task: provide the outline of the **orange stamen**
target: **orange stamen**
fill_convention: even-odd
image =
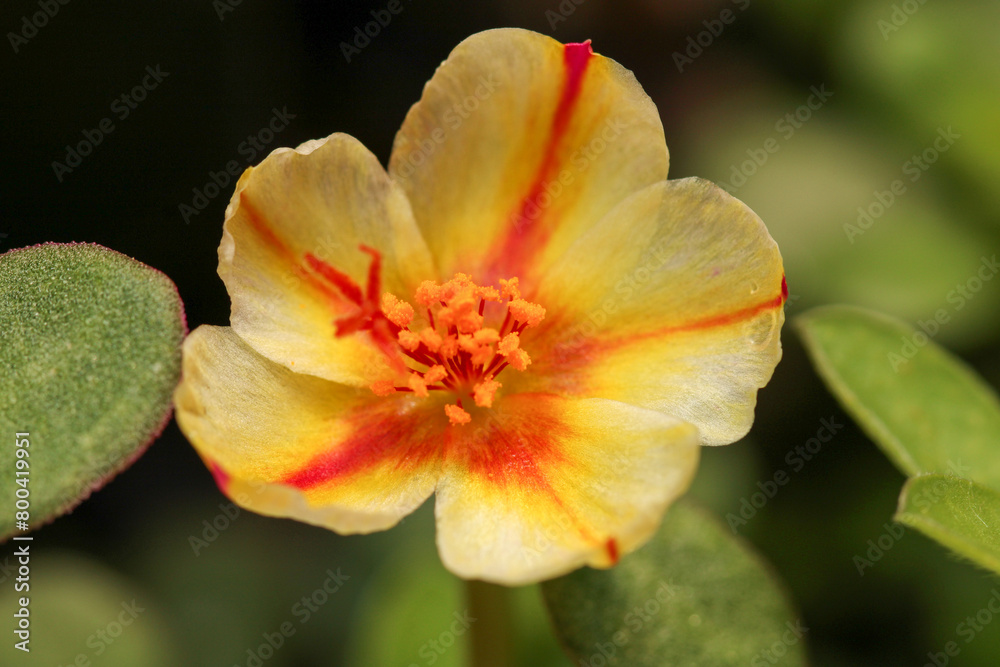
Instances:
[[[419,347],[422,341],[418,335],[407,329],[404,329],[399,332],[397,336],[400,346],[409,351],[413,352]]]
[[[373,383],[370,388],[378,396],[386,396],[394,394],[396,391],[392,381],[386,380],[380,380]]]
[[[432,281],[427,280],[422,282],[415,294],[415,301],[421,305],[429,307],[441,301],[442,288]]]
[[[529,326],[535,326],[544,318],[545,310],[542,306],[528,302],[522,299],[514,299],[509,304],[509,311],[516,321]]]
[[[523,371],[531,361],[527,353],[520,347],[519,333],[513,332],[506,335],[501,341],[498,348],[499,353],[505,357],[512,367],[519,371]]]
[[[447,372],[443,366],[439,365],[433,365],[424,375],[426,383],[433,384],[441,381],[447,377]]]
[[[471,415],[462,408],[454,404],[445,405],[444,410],[449,419],[450,423],[454,425],[463,425],[469,423],[471,420]]]
[[[502,385],[491,377],[489,377],[474,386],[474,400],[476,405],[482,407],[492,407],[492,403],[495,396],[496,392]]]
[[[413,390],[414,394],[419,397],[425,397],[429,396],[426,379],[415,372],[408,377],[408,387]]]
[[[420,341],[433,353],[437,353],[441,347],[443,342],[441,335],[437,333],[432,327],[427,327],[420,332]]]
[[[409,329],[415,318],[415,309],[389,292],[382,295],[380,313],[410,365],[400,387],[389,381],[376,382],[371,388],[379,395],[388,395],[397,391],[411,392],[418,397],[428,397],[431,391],[444,390],[455,392],[458,401],[443,408],[452,425],[468,424],[473,416],[462,407],[462,397],[470,397],[478,407],[491,408],[501,385],[495,377],[508,366],[523,372],[532,360],[520,346],[520,334],[526,329],[536,325],[544,318],[545,308],[522,299],[517,277],[500,281],[501,288],[477,285],[469,275],[459,273],[441,285],[426,280],[415,290],[414,301],[426,309],[426,325],[419,329]],[[506,312],[486,308],[487,302],[501,302],[506,300]],[[494,326],[484,326],[488,318]]]
[[[500,279],[502,293],[503,297],[509,300],[516,300],[521,298],[521,294],[519,288],[519,281],[517,277],[515,277],[508,280],[504,279]]]
[[[413,307],[409,304],[400,300],[389,292],[382,295],[381,307],[382,311],[388,320],[400,328],[407,328],[414,316],[414,312]]]

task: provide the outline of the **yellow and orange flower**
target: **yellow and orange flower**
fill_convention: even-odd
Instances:
[[[779,251],[756,214],[716,186],[698,179],[667,180],[668,153],[656,108],[629,71],[583,44],[562,44],[536,33],[506,28],[477,34],[462,42],[436,72],[396,136],[388,171],[358,141],[342,133],[273,153],[241,177],[226,213],[219,269],[232,300],[231,327],[199,326],[184,343],[183,381],[176,393],[177,420],[226,493],[251,510],[355,534],[387,529],[435,493],[438,545],[444,564],[460,576],[514,585],[552,577],[586,564],[606,568],[649,539],[670,502],[686,490],[696,468],[699,444],[728,444],[748,432],[758,389],[768,381],[778,360],[786,290]]]

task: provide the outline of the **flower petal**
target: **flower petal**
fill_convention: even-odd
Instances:
[[[541,390],[573,395],[600,396],[663,412],[696,425],[705,444],[724,444],[742,437],[752,424],[756,393],[769,379],[781,355],[779,331],[784,319],[783,305],[787,296],[780,253],[760,219],[745,205],[712,184],[699,179],[683,179],[653,185],[623,202],[577,243],[546,276],[535,298],[548,309],[546,319],[537,329],[525,333],[524,347],[532,353],[532,372],[517,375],[512,391]]]
[[[366,385],[383,374],[387,359],[363,336],[336,337],[334,321],[360,312],[359,299],[369,301],[369,270],[374,258],[359,246],[371,247],[381,253],[381,287],[375,299],[381,298],[381,288],[408,296],[434,269],[403,192],[389,178],[375,157],[354,138],[339,133],[294,149],[278,149],[241,177],[226,214],[219,269],[232,300],[231,322],[235,331],[259,353],[294,370],[353,385]]]
[[[445,276],[457,271],[476,272],[481,283],[517,275],[524,280],[539,271],[622,199],[643,187],[667,178],[668,154],[657,109],[630,72],[614,61],[592,53],[588,44],[563,44],[537,33],[515,28],[480,32],[459,44],[425,87],[421,100],[410,110],[395,141],[388,171],[404,188],[433,255]]]
[[[431,493],[439,477],[442,419],[432,419],[427,411],[413,410],[407,401],[375,397],[369,392],[290,371],[258,354],[228,327],[201,326],[186,338],[183,353],[183,379],[175,394],[176,416],[180,427],[214,473],[222,490],[239,504],[260,514],[293,518],[344,533],[367,532],[389,528],[420,505]]]
[[[498,401],[488,420],[452,428],[436,502],[438,548],[445,565],[457,575],[517,586],[562,574],[580,566],[610,567],[623,555],[641,546],[654,532],[668,504],[687,488],[698,462],[698,438],[694,427],[656,412],[602,399],[564,399],[551,394],[512,395]]]

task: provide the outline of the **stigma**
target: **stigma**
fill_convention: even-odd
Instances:
[[[501,279],[499,287],[477,285],[470,276],[460,273],[442,284],[425,280],[417,289],[413,300],[418,309],[388,292],[382,294],[380,308],[398,352],[403,361],[395,378],[377,381],[370,386],[375,395],[385,396],[400,392],[410,392],[419,397],[428,397],[432,391],[450,392],[456,396],[456,402],[445,405],[444,412],[452,425],[465,425],[473,419],[463,404],[464,399],[479,407],[490,408],[502,384],[496,378],[508,367],[523,372],[532,361],[521,345],[521,334],[544,319],[545,308],[522,299],[517,278]]]

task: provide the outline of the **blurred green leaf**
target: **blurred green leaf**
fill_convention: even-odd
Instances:
[[[840,23],[843,19],[843,14],[850,4],[842,1],[826,0],[772,0],[771,2],[755,4],[753,10],[768,21],[777,24],[778,28],[767,34],[774,34],[781,44],[787,43],[794,47],[800,58],[808,57],[808,54],[832,39],[831,26]]]
[[[392,552],[371,575],[350,629],[346,665],[397,665],[404,667],[430,665],[465,665],[469,654],[470,633],[482,631],[476,624],[487,620],[472,612],[466,598],[466,583],[449,573],[442,565],[433,540],[435,530],[432,503],[427,503],[400,526],[385,534],[391,541]],[[539,588],[535,585],[510,589],[494,586],[506,599],[497,613],[509,615],[509,634],[484,631],[488,636],[506,638],[512,664],[539,667],[572,667],[552,633]]]
[[[949,472],[1000,489],[1000,458],[996,454],[1000,433],[1000,402],[992,388],[962,362],[932,341],[928,334],[886,316],[852,307],[834,306],[811,310],[794,321],[814,364],[832,393],[886,455],[907,475],[934,472]],[[929,333],[944,325],[930,319],[923,323]]]
[[[750,435],[730,446],[722,447],[704,447],[701,452],[696,477],[686,495],[706,508],[722,516],[740,506],[741,497],[759,490],[754,484],[765,476],[772,476],[772,471],[765,470],[765,464],[760,458],[760,448]]]
[[[922,131],[919,144],[891,143],[886,136],[842,117],[845,92],[838,84],[818,85],[791,91],[749,86],[734,96],[731,103],[704,110],[685,134],[699,138],[696,144],[671,148],[692,157],[692,172],[721,184],[746,203],[762,218],[781,249],[789,288],[795,309],[843,301],[891,313],[912,323],[943,307],[950,310],[953,319],[939,335],[950,344],[970,346],[991,340],[1000,321],[1000,289],[968,289],[968,299],[958,290],[976,278],[986,249],[997,246],[994,231],[977,228],[965,210],[956,211],[942,182],[940,170],[913,173],[912,154],[938,138],[937,125]],[[814,110],[807,103],[816,104],[821,86],[830,98]]]
[[[795,617],[771,573],[755,554],[709,513],[684,500],[670,509],[660,530],[648,544],[608,571],[584,568],[566,576],[543,583],[542,588],[560,639],[572,658],[582,664],[663,665],[709,665],[718,666],[780,663],[787,666],[805,664],[803,635],[809,630]]]
[[[902,490],[895,520],[921,532],[957,553],[994,572],[1000,572],[1000,493],[966,479],[938,474],[929,474],[910,478]]]
[[[408,541],[375,572],[366,595],[359,606],[351,636],[347,665],[398,665],[402,667],[433,664],[439,667],[460,667],[464,665],[468,652],[468,634],[472,621],[464,598],[463,583],[443,567],[430,538],[421,540],[419,536]]]
[[[977,184],[979,193],[995,206],[1000,202],[995,184],[1000,176],[1000,135],[997,131],[996,110],[1000,102],[1000,42],[994,36],[1000,17],[1000,4],[975,0],[954,0],[948,3],[924,2],[917,4],[874,2],[857,3],[835,37],[836,43],[829,60],[839,71],[841,79],[856,89],[853,93],[872,115],[879,114],[886,132],[904,135],[912,144],[912,152],[919,153],[930,147],[936,127],[950,127],[962,137],[941,158],[941,164],[931,167],[936,171],[957,168],[964,180]],[[996,218],[985,210],[984,219]]]
[[[16,487],[14,433],[28,433],[30,525],[36,528],[70,509],[137,458],[165,424],[170,412],[172,391],[180,375],[180,346],[185,330],[183,307],[173,283],[163,274],[121,254],[96,245],[45,245],[10,251],[0,257],[0,432],[6,443],[0,450],[0,461],[9,473],[0,477],[0,496],[14,500]],[[8,511],[0,518],[0,535],[8,536],[15,531],[15,512]]]
[[[75,555],[52,553],[36,553],[32,542],[20,542],[18,546],[29,545],[31,575],[29,579],[30,590],[16,592],[11,579],[0,590],[0,606],[8,617],[7,627],[14,626],[9,617],[20,609],[19,597],[30,596],[29,615],[30,624],[29,653],[16,649],[14,643],[22,640],[8,630],[0,648],[0,664],[51,667],[59,665],[90,665],[97,667],[174,667],[180,663],[173,647],[178,641],[164,624],[161,606],[143,590],[103,566]]]
[[[513,625],[515,665],[535,665],[539,667],[573,667],[574,665],[566,656],[553,633],[551,623],[544,602],[540,586],[538,584],[510,589],[509,594],[511,614]]]

